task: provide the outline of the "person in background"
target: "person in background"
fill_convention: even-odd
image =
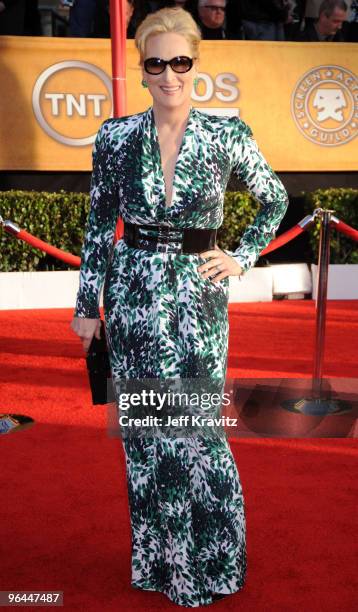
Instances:
[[[96,0],[59,0],[60,6],[69,7],[69,21],[68,36],[71,37],[84,37],[82,38],[90,37],[92,33],[94,13],[95,12]]]
[[[226,0],[197,0],[197,16],[196,20],[202,33],[202,38],[207,40],[226,39],[231,38],[231,33],[227,27],[226,16]]]
[[[348,8],[347,3],[343,0],[325,0],[320,4],[317,21],[306,23],[305,28],[295,36],[295,40],[299,42],[345,42],[342,32],[342,27],[347,18]]]
[[[226,38],[225,31],[225,22],[226,0],[198,0],[198,24],[201,30],[203,39],[222,39]]]
[[[240,5],[243,31],[245,39],[250,40],[285,40],[284,25],[288,19],[289,11],[289,4],[288,0],[240,0]]]
[[[109,0],[96,0],[95,5],[95,9],[93,23],[92,36],[96,38],[110,38],[110,7]],[[135,0],[126,0],[126,14],[127,38],[134,38],[136,29],[133,17],[135,6]]]
[[[285,40],[290,41],[294,41],[297,34],[303,27],[302,23],[304,22],[305,8],[306,3],[305,0],[288,0],[288,14],[287,19],[284,25]]]

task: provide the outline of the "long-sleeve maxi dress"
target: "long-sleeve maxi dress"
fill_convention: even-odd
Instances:
[[[172,253],[170,243],[162,246],[160,252],[130,247],[121,239],[112,246],[117,218],[137,224],[169,225],[174,231],[183,228],[218,228],[222,223],[225,190],[232,170],[260,203],[260,210],[243,235],[234,256],[245,272],[255,264],[261,252],[273,238],[287,209],[288,199],[286,190],[261,153],[247,124],[238,118],[211,115],[191,107],[175,168],[171,204],[167,207],[158,136],[152,105],[144,112],[104,121],[98,133],[93,151],[93,169],[91,185],[91,204],[81,256],[80,280],[74,315],[78,317],[99,318],[99,297],[102,286],[107,339],[113,380],[128,379],[195,378],[225,380],[228,342],[228,277],[214,284],[196,270],[204,261],[199,254]],[[160,591],[180,606],[195,607],[213,602],[211,593],[233,593],[243,588],[247,569],[245,509],[240,477],[226,437],[208,438],[197,435],[190,437],[141,437],[123,438],[132,536],[131,584],[137,588]]]

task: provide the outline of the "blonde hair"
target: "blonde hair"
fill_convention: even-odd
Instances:
[[[167,32],[173,32],[182,35],[188,42],[192,52],[192,56],[199,59],[199,46],[201,39],[201,31],[193,18],[189,12],[180,7],[166,7],[152,13],[148,14],[138,27],[135,34],[135,45],[140,55],[139,64],[143,61],[145,50],[145,45],[148,37],[157,34]]]

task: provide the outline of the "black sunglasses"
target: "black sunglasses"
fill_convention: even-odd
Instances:
[[[197,59],[184,56],[178,56],[167,61],[160,58],[152,57],[144,60],[144,68],[147,73],[156,75],[157,74],[161,74],[165,69],[168,63],[172,70],[177,73],[184,73],[189,71],[192,67],[193,63],[193,59]]]

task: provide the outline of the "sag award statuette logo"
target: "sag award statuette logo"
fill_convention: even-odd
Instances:
[[[291,111],[297,126],[306,138],[316,144],[324,146],[336,146],[346,144],[357,136],[358,120],[358,78],[352,72],[340,66],[330,65],[324,65],[316,67],[305,73],[296,85],[291,98]]]

